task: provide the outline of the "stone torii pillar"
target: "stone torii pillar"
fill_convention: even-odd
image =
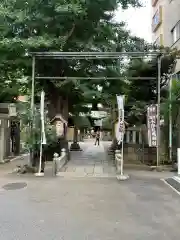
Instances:
[[[4,123],[4,119],[0,119],[0,163],[3,163],[4,161],[4,157],[5,153],[4,155],[5,149],[5,145],[4,147],[5,139],[5,134]]]
[[[1,115],[0,118],[0,163],[4,163],[4,159],[10,154],[10,135],[9,128],[8,123],[9,125],[9,120],[6,118],[1,118]]]

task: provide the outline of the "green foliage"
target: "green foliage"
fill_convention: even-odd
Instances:
[[[78,129],[90,128],[91,126],[89,119],[85,116],[76,116],[74,119],[74,123]]]
[[[40,148],[41,138],[41,121],[39,108],[36,108],[35,111],[34,119],[35,119],[33,128],[31,128],[32,120],[32,116],[29,104],[27,103],[19,103],[18,106],[19,112],[19,116],[21,120],[21,131],[24,132],[25,136],[25,148],[29,151],[33,150],[38,152]],[[47,112],[46,110],[45,119],[45,130],[47,143],[44,147],[44,149],[47,149],[52,144],[57,142],[56,130],[54,125],[52,125],[47,117]]]
[[[156,78],[156,79],[152,80],[129,80],[129,88],[128,97],[126,105],[126,111],[125,115],[128,116],[128,122],[136,124],[141,123],[146,123],[146,114],[147,106],[151,104],[157,104],[157,77],[158,76],[157,67],[157,58],[154,59],[136,59],[131,61],[127,69],[127,77],[143,77],[145,78],[152,77]],[[167,86],[169,79],[169,74],[172,73],[175,63],[175,59],[176,55],[174,50],[171,52],[166,49],[166,55],[162,58],[161,69],[161,101],[162,103],[167,96]]]
[[[179,143],[179,137],[178,135],[180,127],[180,121],[179,123],[180,117],[180,110],[179,106],[180,102],[180,84],[179,80],[174,78],[172,81],[171,96],[171,98],[167,98],[164,102],[161,107],[161,113],[164,119],[164,124],[163,128],[164,140],[166,148],[167,150],[169,146],[169,117],[171,113],[172,125],[172,144],[173,150],[174,160],[176,160],[176,151],[178,147]]]
[[[106,118],[105,118],[102,123],[102,129],[105,130],[112,130],[112,117],[110,116]]]
[[[130,6],[140,6],[139,0],[57,0],[34,0],[28,1],[20,0],[18,1],[10,0],[8,1],[3,1],[0,6],[0,24],[1,28],[0,35],[0,50],[1,54],[0,65],[3,69],[7,69],[8,64],[8,72],[16,73],[18,70],[29,77],[31,74],[31,66],[27,53],[31,51],[118,51],[144,49],[144,42],[134,37],[131,37],[124,27],[124,23],[116,23],[113,19],[115,10],[121,5],[124,9]],[[90,60],[86,59],[80,60],[69,60],[37,61],[37,71],[40,76],[73,76],[78,78],[74,81],[57,81],[53,80],[45,81],[36,81],[36,93],[43,87],[51,103],[53,100],[49,93],[57,91],[57,95],[68,95],[70,102],[79,102],[75,95],[77,92],[83,96],[81,101],[85,101],[85,98],[91,99],[95,96],[97,100],[103,97],[105,100],[109,99],[109,94],[119,92],[124,88],[123,81],[117,81],[113,83],[103,79],[97,81],[91,80],[82,80],[79,82],[78,77],[103,76],[119,76],[119,60]],[[116,69],[105,68],[106,66],[118,65]],[[103,92],[96,91],[98,86],[103,87]],[[16,81],[16,77],[13,77],[13,85]]]

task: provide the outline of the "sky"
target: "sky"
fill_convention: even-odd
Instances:
[[[120,9],[117,11],[115,19],[119,22],[119,21],[123,21],[127,23],[127,27],[131,32],[132,34],[145,39],[146,41],[151,42],[151,0],[142,0],[144,7],[138,8],[130,8],[127,10],[123,11]]]

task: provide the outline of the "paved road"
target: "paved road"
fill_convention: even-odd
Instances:
[[[1,189],[0,194],[1,203],[0,212],[0,240],[30,240],[34,239],[53,240],[58,240],[62,239],[69,240],[83,240],[87,239],[98,240],[124,239],[129,240],[146,240],[150,239],[157,240],[175,240],[180,238],[180,230],[179,226],[180,218],[180,198],[160,180],[145,178],[132,178],[125,182],[118,182],[114,179],[99,178],[86,178],[66,179],[62,178],[34,179],[26,179],[23,175],[22,179],[18,178],[4,179],[4,183],[19,181],[27,183],[27,188],[9,191]]]
[[[30,240],[34,239],[45,240],[110,240],[118,239],[133,240],[179,240],[180,236],[180,230],[179,226],[180,220],[180,196],[174,192],[160,180],[162,175],[158,173],[135,172],[131,171],[129,180],[124,182],[119,182],[114,178],[102,178],[101,175],[92,178],[86,177],[81,178],[71,177],[72,178],[61,177],[53,178],[49,176],[42,178],[31,177],[24,175],[20,176],[12,175],[1,175],[0,180],[0,240]],[[27,187],[17,190],[4,190],[3,185],[9,183],[16,183],[26,182]],[[103,146],[94,150],[95,155],[91,163],[103,167],[103,161],[96,160],[103,156]],[[76,167],[83,163],[88,168],[88,161],[86,157],[79,159],[78,157],[73,160]],[[92,151],[95,147],[90,148],[86,147],[85,156]]]

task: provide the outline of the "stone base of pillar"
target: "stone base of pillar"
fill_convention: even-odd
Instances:
[[[120,181],[124,181],[129,179],[129,176],[127,175],[117,175],[117,180]]]
[[[44,177],[44,173],[40,172],[41,173],[35,173],[34,175],[37,177]]]
[[[80,147],[79,143],[72,143],[70,147],[70,151],[82,151],[82,149]]]
[[[118,147],[118,144],[116,139],[115,138],[112,142],[112,143],[109,149],[110,152],[114,152]]]

